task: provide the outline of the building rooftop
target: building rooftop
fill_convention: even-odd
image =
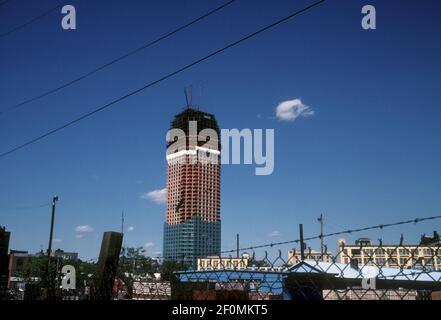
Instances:
[[[441,272],[437,271],[429,271],[417,269],[404,269],[372,266],[366,265],[358,269],[353,268],[350,264],[326,262],[318,262],[309,260],[305,260],[287,269],[286,272],[290,273],[294,272],[313,273],[325,273],[337,277],[349,279],[356,279],[371,278],[375,277],[379,279],[390,280],[424,281],[441,281]]]
[[[441,281],[441,271],[430,271],[418,269],[404,269],[384,267],[370,266],[366,265],[358,269],[353,268],[350,264],[318,261],[312,260],[303,260],[295,265],[281,270],[258,270],[252,267],[245,270],[203,270],[199,271],[195,270],[181,271],[175,273],[188,281],[199,279],[221,279],[224,272],[228,273],[232,272],[237,273],[237,277],[243,278],[247,275],[254,276],[259,275],[263,277],[265,273],[279,273],[283,274],[298,273],[321,273],[330,275],[338,278],[355,279],[371,278],[376,277],[379,279],[390,280],[425,281],[433,281],[437,282]]]

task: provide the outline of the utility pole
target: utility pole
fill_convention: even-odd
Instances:
[[[305,259],[304,252],[305,247],[304,243],[303,230],[303,224],[299,224],[300,240],[301,259],[303,261]]]
[[[124,234],[124,210],[122,211],[121,222],[121,233]]]
[[[47,257],[47,265],[46,274],[47,278],[48,288],[49,290],[49,284],[50,274],[49,276],[50,268],[50,260],[52,248],[53,233],[55,216],[56,203],[57,203],[59,199],[58,196],[54,196],[52,200],[52,213],[51,218],[50,233],[48,246]]]
[[[323,214],[320,214],[320,218],[319,216],[318,220],[320,223],[320,233],[321,251],[321,261],[323,261],[324,250],[324,246],[323,231],[323,226],[324,222],[323,219]]]
[[[236,239],[237,254],[237,258],[239,258],[239,234],[237,234]]]

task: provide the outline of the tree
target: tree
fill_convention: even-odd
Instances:
[[[153,277],[153,273],[155,272],[155,268],[153,262],[151,258],[145,255],[146,250],[141,247],[136,248],[132,247],[123,247],[121,251],[118,267],[117,274],[117,278],[121,280],[124,284],[126,288],[128,298],[132,298],[133,294],[133,281],[145,280]]]
[[[84,288],[87,286],[91,286],[92,284],[91,280],[96,271],[96,264],[87,261],[83,261],[79,259],[75,259],[77,260],[64,260],[62,264],[65,265],[71,265],[75,268],[76,280],[76,287],[79,288]]]
[[[173,273],[176,271],[184,271],[188,269],[188,265],[183,262],[179,262],[175,260],[165,260],[162,264],[160,268],[161,275],[161,279],[165,281],[173,282],[177,282],[178,280],[175,274]]]

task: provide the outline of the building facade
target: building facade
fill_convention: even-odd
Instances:
[[[58,249],[53,252],[53,256],[56,258],[59,258],[63,260],[78,260],[78,253],[74,252],[67,252],[63,250],[59,249]]]
[[[29,262],[31,255],[26,251],[14,250],[10,250],[9,259],[9,265],[8,267],[9,271],[8,284],[8,288],[12,288],[15,282],[22,282],[27,275],[27,271]]]
[[[221,238],[220,197],[220,131],[216,120],[213,115],[189,107],[176,116],[172,122],[167,141],[167,197],[166,220],[164,227],[164,258],[185,262],[195,266],[198,258],[220,254]],[[218,135],[208,137],[204,135],[205,129],[211,129]],[[177,136],[185,134],[184,140]]]
[[[306,250],[304,254],[304,260],[310,260],[326,262],[332,262],[333,258],[331,254],[327,252],[322,254],[323,253],[312,250]],[[301,254],[300,252],[293,249],[288,251],[288,257],[287,264],[290,265],[294,265],[302,261]]]
[[[171,300],[171,286],[170,282],[164,281],[133,281],[133,293],[132,300]]]
[[[235,257],[237,258],[229,257],[210,256],[203,258],[197,258],[197,271],[208,270],[223,270],[227,269],[238,270],[246,270],[249,266],[249,256]]]
[[[407,269],[412,268],[419,269],[423,268],[431,270],[441,270],[441,249],[439,243],[411,245],[384,245],[386,244],[376,245],[372,244],[370,238],[361,238],[356,240],[354,245],[347,245],[345,238],[338,241],[339,252],[337,256],[337,261],[341,263],[348,263],[362,265],[373,265],[385,267]]]
[[[6,228],[0,226],[0,289],[7,287],[9,272],[8,266],[9,262],[8,257],[9,246],[10,236],[10,232],[6,231]]]
[[[248,253],[244,253],[239,257],[230,257],[210,256],[203,258],[197,258],[197,270],[200,271],[227,270],[235,270],[242,271],[246,270],[261,271],[281,271],[286,270],[287,267],[283,265],[277,266],[265,264],[256,266],[254,261],[250,257]]]

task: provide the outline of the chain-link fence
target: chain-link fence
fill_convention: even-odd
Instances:
[[[271,260],[266,253],[260,260],[253,254],[244,253],[239,257],[205,257],[197,260],[196,267],[174,272],[173,278],[166,281],[156,278],[136,279],[133,283],[133,299],[177,299],[200,300],[369,300],[400,300],[439,299],[441,294],[441,257],[440,244],[411,246],[401,245],[373,245],[361,243],[350,247],[341,242],[336,255],[326,252],[320,253],[308,251],[303,252],[289,251],[285,258],[280,250]]]
[[[222,257],[216,256],[197,259],[194,266],[174,264],[175,268],[167,273],[160,269],[162,264],[171,263],[165,260],[149,272],[145,273],[118,275],[113,280],[114,285],[105,294],[94,288],[93,281],[83,287],[72,290],[63,290],[60,285],[53,289],[52,296],[48,297],[48,291],[43,282],[34,281],[2,292],[2,299],[38,300],[43,299],[75,300],[102,299],[167,300],[183,299],[188,300],[398,300],[441,299],[441,244],[406,246],[408,245],[373,245],[360,243],[351,246],[341,242],[337,253],[289,250],[285,257],[281,250],[272,258],[266,253],[259,259],[255,253],[243,253],[238,257]]]
[[[77,284],[75,288],[66,290],[61,284],[67,275],[57,271],[51,282],[46,282],[37,277],[18,282],[1,291],[1,299],[34,300],[47,299],[72,300],[273,300],[441,300],[441,244],[439,235],[435,231],[433,237],[422,237],[420,242],[415,245],[404,244],[403,236],[397,244],[385,244],[380,238],[377,244],[373,244],[368,238],[358,238],[351,246],[343,239],[339,239],[335,253],[328,251],[325,244],[319,252],[306,247],[304,240],[321,239],[331,236],[354,233],[374,229],[382,229],[390,226],[415,223],[440,217],[439,216],[363,228],[295,240],[224,251],[218,256],[208,256],[192,260],[184,256],[179,261],[168,259],[152,259],[141,254],[132,248],[128,250],[123,249],[116,272],[109,270],[101,274],[92,271],[95,262],[77,265]],[[291,243],[301,248],[283,251],[276,248]],[[268,247],[269,251],[260,251]],[[49,289],[47,283],[52,283]]]

